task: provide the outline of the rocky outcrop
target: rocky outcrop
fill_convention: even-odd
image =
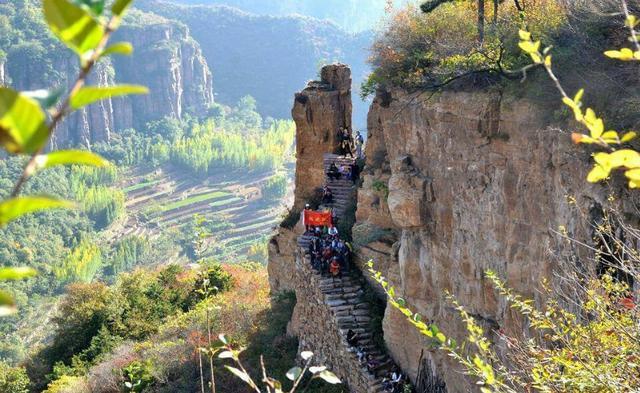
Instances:
[[[129,128],[142,129],[147,122],[168,117],[181,118],[187,113],[198,115],[204,114],[214,101],[211,72],[198,44],[191,37],[185,25],[158,16],[133,10],[128,23],[120,29],[113,41],[131,41],[134,47],[134,53],[131,57],[117,56],[101,61],[89,76],[89,84],[102,86],[117,83],[128,83],[144,85],[150,89],[149,95],[128,97],[105,100],[70,115],[57,129],[53,139],[54,146],[75,145],[82,144],[88,146],[95,142],[108,141],[113,133]],[[7,64],[0,58],[0,84],[8,84],[19,90],[34,90],[49,86],[69,86],[74,82],[78,72],[77,58],[57,45],[50,53],[32,53],[28,51],[17,51],[10,53]],[[52,64],[43,64],[46,60]]]
[[[124,26],[119,33],[122,37],[130,40],[136,49],[132,57],[114,57],[114,68],[117,81],[123,83],[135,83],[147,85],[151,93],[147,95],[130,97],[116,102],[116,109],[119,115],[116,121],[116,128],[121,129],[129,127],[140,127],[149,121],[165,117],[182,118],[186,113],[201,114],[213,103],[212,75],[198,45],[191,37],[188,30],[184,25],[155,16],[153,21],[142,26]]]
[[[275,293],[286,291],[295,291],[295,282],[292,278],[293,265],[295,266],[297,242],[298,237],[304,230],[300,222],[295,229],[291,229],[279,227],[277,232],[270,240],[268,244],[268,251],[269,257],[267,266],[271,291]]]
[[[304,90],[295,94],[292,116],[296,124],[296,169],[293,214],[302,210],[305,203],[315,190],[324,184],[324,154],[334,152],[339,146],[336,133],[342,127],[351,126],[351,73],[349,67],[340,63],[323,67],[320,81],[309,82]],[[305,230],[299,221],[293,229],[280,227],[275,235],[270,239],[268,265],[269,277],[272,293],[296,288],[291,274],[295,261],[296,238]]]
[[[6,69],[6,60],[4,57],[0,56],[0,86],[4,86],[7,84]]]
[[[296,94],[292,112],[292,116],[296,124],[296,159],[295,198],[294,207],[300,209],[315,189],[324,183],[324,174],[323,157],[325,153],[333,153],[338,149],[339,145],[337,134],[341,128],[351,127],[351,115],[352,111],[351,96],[351,71],[346,65],[340,64],[324,66],[321,71],[321,80],[310,82],[304,90]]]
[[[557,261],[549,252],[556,245],[551,231],[563,225],[572,237],[589,239],[587,224],[576,219],[566,200],[566,196],[575,196],[578,206],[591,206],[604,198],[596,186],[588,186],[585,182],[588,154],[573,149],[567,135],[547,128],[549,113],[530,102],[507,98],[500,92],[445,92],[431,97],[395,90],[378,95],[371,108],[365,177],[358,204],[358,225],[373,225],[395,231],[399,237],[394,244],[375,242],[360,248],[360,264],[371,258],[412,309],[438,325],[442,330],[459,339],[464,337],[464,326],[444,296],[446,291],[451,292],[488,331],[500,329],[512,332],[520,326],[506,304],[496,296],[492,287],[482,275],[489,269],[496,271],[514,289],[526,296],[539,299],[537,288],[542,277],[550,277]],[[421,369],[442,376],[450,392],[467,391],[470,381],[461,378],[460,368],[440,352],[433,352],[427,342],[405,320],[403,314],[388,306],[383,323],[385,342],[394,358],[414,380]],[[374,184],[382,184],[383,192],[375,189]]]

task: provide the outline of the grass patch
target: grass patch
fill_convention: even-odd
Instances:
[[[183,207],[191,205],[197,203],[207,201],[213,199],[217,199],[231,195],[227,192],[219,191],[215,191],[210,193],[199,195],[191,197],[171,203],[162,207],[161,211],[165,211],[174,210]],[[232,198],[223,200],[216,203],[225,202],[234,199]]]
[[[214,202],[208,205],[211,207],[215,207],[224,206],[228,204],[237,202],[242,201],[242,198],[238,197],[234,197],[230,198]]]
[[[126,194],[127,193],[139,190],[149,186],[155,185],[161,182],[163,180],[161,179],[156,179],[158,180],[145,181],[147,182],[140,183],[127,187],[123,190]]]

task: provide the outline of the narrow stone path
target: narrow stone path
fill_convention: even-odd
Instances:
[[[366,283],[363,278],[352,269],[349,274],[343,274],[341,278],[324,277],[312,269],[310,259],[306,253],[312,236],[303,235],[298,237],[298,245],[304,266],[299,266],[310,276],[309,285],[317,286],[315,293],[320,293],[324,298],[319,300],[328,308],[334,320],[332,325],[337,327],[345,355],[342,361],[349,363],[348,370],[359,370],[359,375],[351,375],[347,377],[352,392],[361,393],[383,393],[382,379],[395,365],[392,359],[382,349],[377,347],[373,341],[373,332],[370,325],[371,317],[370,305],[365,300],[363,296]],[[350,180],[330,180],[326,178],[326,183],[332,190],[334,197],[334,204],[320,207],[333,207],[338,220],[343,218],[349,205],[355,201],[356,195],[356,188]],[[349,328],[357,334],[358,341],[357,346],[363,348],[367,354],[371,354],[378,364],[374,373],[369,372],[365,364],[360,362],[356,354],[356,347],[350,347],[345,339]],[[337,166],[354,163],[354,159],[327,153],[324,157],[325,174],[332,162]],[[341,370],[332,370],[339,375]]]

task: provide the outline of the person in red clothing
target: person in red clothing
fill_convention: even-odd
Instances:
[[[337,259],[337,257],[334,257],[331,262],[330,266],[329,267],[329,271],[332,277],[338,277],[340,274],[340,264]]]

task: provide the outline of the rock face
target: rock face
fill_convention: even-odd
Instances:
[[[344,64],[333,64],[322,68],[320,81],[309,82],[307,86],[303,91],[296,93],[292,116],[296,124],[296,157],[297,157],[294,207],[299,209],[303,207],[306,199],[311,195],[314,189],[322,185],[324,180],[323,154],[335,152],[339,146],[337,134],[341,128],[351,127],[351,70]]]
[[[370,72],[370,68],[366,63],[369,48],[373,40],[373,32],[351,34],[331,22],[298,15],[292,15],[292,8],[308,6],[307,2],[292,1],[296,6],[275,1],[289,16],[276,17],[245,12],[226,6],[197,5],[181,6],[171,2],[155,0],[136,0],[136,7],[185,23],[189,28],[192,35],[202,47],[203,53],[215,75],[216,100],[226,105],[234,105],[242,96],[251,95],[257,100],[259,112],[265,117],[288,118],[291,106],[291,93],[302,86],[317,73],[319,64],[330,62],[348,63],[352,71],[354,93]],[[354,99],[354,126],[364,128],[368,103]],[[244,1],[238,7],[263,8],[264,2],[255,3]],[[337,8],[344,8],[342,1],[337,1]],[[323,9],[332,8],[321,1]]]
[[[351,126],[351,73],[348,66],[341,64],[334,64],[323,67],[321,71],[321,81],[310,82],[304,90],[295,94],[292,116],[296,124],[296,150],[297,158],[293,212],[300,211],[313,191],[324,184],[324,154],[334,152],[339,144],[335,133],[342,127]],[[268,267],[271,289],[275,292],[295,289],[295,283],[291,274],[295,261],[296,238],[305,230],[299,221],[293,229],[280,227],[269,243],[269,260]]]
[[[285,291],[295,291],[295,280],[292,280],[292,274],[296,259],[297,238],[304,230],[301,223],[296,228],[290,229],[279,227],[277,233],[269,240],[268,249],[269,258],[267,266],[271,291],[275,293]]]
[[[115,74],[118,82],[145,84],[149,89],[151,94],[127,98],[117,103],[119,118],[116,122],[117,128],[139,127],[149,121],[165,117],[181,118],[185,113],[202,114],[213,102],[212,75],[197,43],[191,37],[187,28],[179,23],[160,18],[157,22],[139,27],[124,27],[120,32],[121,36],[130,40],[136,49],[132,57],[114,57]]]
[[[589,185],[585,180],[589,165],[589,152],[573,147],[567,134],[549,127],[552,110],[526,100],[513,98],[500,90],[479,90],[473,91],[449,91],[433,95],[394,90],[379,92],[370,109],[368,120],[369,127],[363,183],[358,192],[357,221],[353,231],[357,263],[361,268],[370,258],[410,307],[459,342],[466,337],[466,328],[444,294],[449,291],[490,334],[499,330],[516,334],[523,324],[483,275],[492,269],[513,289],[524,296],[542,302],[539,287],[542,278],[553,278],[553,272],[560,267],[562,255],[582,256],[569,243],[557,241],[553,231],[563,226],[569,237],[588,242],[591,237],[590,225],[572,204],[587,212],[605,204],[607,191],[598,185]],[[336,69],[323,69],[324,81],[312,83],[297,96],[293,113],[298,127],[298,166],[296,176],[296,200],[299,207],[321,176],[319,165],[321,153],[336,148],[330,130],[347,123],[348,111],[341,96]],[[459,365],[430,345],[393,307],[387,307],[383,319],[384,338],[388,350],[396,362],[423,391],[439,391],[462,392],[470,389],[474,382],[464,377]],[[322,313],[312,296],[300,296],[292,325],[294,331],[305,321],[316,321]],[[280,275],[273,280],[281,287],[303,285],[299,277],[283,275],[284,268],[269,268]],[[279,253],[270,255],[272,261],[295,263],[294,253],[281,247],[292,242],[279,242]],[[283,283],[293,279],[293,285]]]
[[[114,38],[114,42],[121,40],[131,41],[135,49],[131,57],[115,56],[99,63],[89,77],[89,84],[102,86],[117,83],[132,83],[148,86],[150,94],[105,100],[72,114],[57,129],[53,139],[54,146],[65,146],[83,144],[87,146],[100,141],[108,141],[113,133],[128,128],[142,129],[147,122],[168,117],[181,118],[187,113],[202,115],[214,101],[211,72],[198,44],[191,37],[187,28],[183,25],[154,15],[150,16],[139,11],[133,11],[132,17],[137,23],[123,26]],[[44,72],[29,69],[25,73],[25,64],[32,68],[28,54],[19,59],[21,64],[7,64],[0,58],[0,85],[8,84],[19,90],[29,90],[40,89],[44,86],[68,86],[75,81],[78,71],[77,59],[67,51],[61,50],[47,55],[53,69],[60,71],[55,74],[55,80],[44,80]]]
[[[584,239],[590,238],[587,224],[577,219],[566,201],[566,195],[575,196],[578,206],[591,206],[604,200],[602,193],[585,182],[588,156],[572,147],[567,135],[546,128],[548,112],[526,101],[510,100],[499,92],[446,92],[430,98],[395,90],[378,95],[370,109],[366,167],[363,188],[359,193],[357,225],[372,225],[393,230],[398,234],[397,243],[385,246],[376,241],[360,249],[359,264],[371,258],[412,309],[438,325],[442,330],[459,339],[464,337],[464,327],[445,297],[445,291],[451,292],[486,329],[513,331],[518,326],[507,305],[498,297],[483,275],[488,268],[495,271],[515,290],[526,296],[538,299],[537,288],[542,277],[550,277],[556,263],[549,251],[558,248],[550,231],[564,225],[572,237]],[[431,351],[426,341],[405,321],[404,316],[388,306],[383,321],[385,341],[394,358],[414,380],[421,370],[441,376],[450,392],[467,391],[470,382],[461,377],[459,367],[441,353]],[[376,191],[374,184],[383,184],[384,192]]]

